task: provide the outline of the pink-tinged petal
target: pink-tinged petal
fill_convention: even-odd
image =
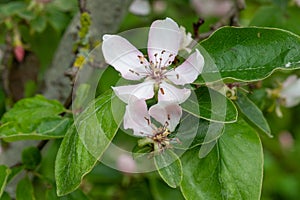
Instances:
[[[180,30],[182,35],[182,39],[180,45],[180,49],[178,50],[186,50],[189,54],[191,51],[191,49],[187,47],[192,43],[192,40],[193,42],[192,36],[190,32],[186,32],[186,31],[185,27],[181,26],[180,25]]]
[[[204,64],[204,59],[200,52],[196,49],[196,51],[192,54],[179,66],[173,70],[170,71],[166,73],[167,78],[177,85],[183,85],[191,83],[193,83],[201,72],[202,72]]]
[[[177,24],[172,19],[168,18],[164,19],[166,20],[157,20],[153,22],[150,28],[148,42],[148,52],[149,60],[156,64],[160,67],[169,66],[173,61],[178,52],[182,38],[182,35],[180,30]]]
[[[154,95],[154,81],[149,80],[135,85],[128,85],[124,86],[112,87],[112,88],[117,96],[124,102],[128,104],[132,97],[135,97],[139,99],[149,99],[153,97]]]
[[[179,122],[180,119],[182,114],[182,109],[177,103],[163,102],[159,102],[159,103],[154,105],[149,109],[149,113],[152,117],[163,125],[166,125],[169,129],[170,131],[174,131]]]
[[[185,89],[187,88],[180,89],[172,85],[165,82],[161,82],[160,87],[158,93],[158,100],[159,102],[162,101],[176,102],[176,103],[180,104],[187,100],[191,93],[190,89]]]
[[[285,106],[287,107],[291,107],[295,106],[300,103],[300,79],[297,79],[284,88],[282,90],[280,94],[281,97],[285,99]]]
[[[283,81],[282,88],[285,88],[294,83],[297,81],[297,75],[293,75],[289,76],[284,82]]]
[[[129,104],[126,107],[123,124],[125,129],[131,129],[134,131],[134,135],[140,136],[144,136],[151,135],[152,131],[150,119],[150,115],[148,113],[147,106],[145,100],[138,99],[133,97]]]
[[[134,0],[131,4],[129,8],[129,11],[134,14],[138,15],[145,16],[149,14],[151,10],[151,6],[149,2],[149,0]]]
[[[117,35],[104,35],[103,38],[102,50],[105,60],[108,64],[112,66],[121,73],[122,77],[129,80],[139,80],[145,77],[146,72],[145,67],[149,65],[148,61],[144,57],[144,55],[135,47],[132,44],[122,37]]]
[[[118,170],[126,173],[132,173],[136,172],[137,169],[136,162],[130,155],[124,153],[120,155],[119,155],[117,159],[117,166]]]

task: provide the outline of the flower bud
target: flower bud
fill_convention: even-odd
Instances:
[[[22,45],[18,45],[14,47],[14,52],[15,58],[16,58],[18,62],[22,62],[24,60],[25,52],[25,51]]]

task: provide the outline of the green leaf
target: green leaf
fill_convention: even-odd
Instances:
[[[26,130],[32,130],[32,126],[34,126],[43,118],[51,117],[55,115],[59,114],[65,111],[65,108],[57,101],[53,100],[49,100],[44,97],[40,95],[36,95],[35,97],[23,99],[17,102],[12,109],[7,112],[2,118],[1,120],[3,123],[13,121],[15,121],[22,125],[21,127]]]
[[[37,16],[37,17],[30,21],[31,28],[35,31],[39,33],[43,32],[46,28],[47,24],[47,20],[45,16],[43,15],[39,16]]]
[[[26,176],[24,179],[20,180],[18,184],[17,183],[16,194],[16,199],[19,200],[35,200],[34,191],[32,184],[28,177]]]
[[[158,171],[158,172],[162,178],[170,187],[175,188],[180,185],[180,184],[182,180],[182,166],[180,160],[176,154],[173,151],[169,150],[165,150],[160,154],[155,156],[154,159],[155,164]]]
[[[11,171],[7,179],[7,183],[9,183],[15,176],[21,172],[24,168],[22,165],[17,165],[19,166],[15,166],[11,168]]]
[[[218,139],[222,135],[224,131],[225,124],[216,122],[208,121],[200,118],[200,119],[196,117],[191,114],[184,112],[182,118],[180,122],[180,127],[174,132],[175,136],[180,142],[171,145],[176,149],[184,150],[192,148],[197,146],[202,145],[201,152],[201,156],[205,156],[213,147],[212,143]]]
[[[0,189],[0,197],[1,197],[4,191],[8,178],[8,177],[11,172],[11,171],[8,167],[4,165],[0,165],[0,186],[1,184]]]
[[[78,9],[77,2],[76,0],[60,1],[62,0],[53,0],[52,4],[50,5],[49,4],[49,8],[51,6],[51,9],[57,9],[65,12],[69,11],[73,11]]]
[[[194,148],[186,152],[181,159],[183,166],[183,179],[181,185],[182,192],[186,199],[192,200],[205,199],[223,199],[260,199],[263,173],[263,155],[261,142],[257,134],[248,124],[241,120],[238,121],[238,122],[226,125],[224,134],[220,137],[215,148],[205,158],[199,159],[198,156],[199,148]]]
[[[205,120],[200,119],[197,131],[197,133],[190,147],[191,148],[201,145],[210,143],[214,141],[220,137],[224,132],[225,124],[221,123],[212,122]]]
[[[64,136],[70,126],[72,122],[72,120],[68,118],[63,118],[58,116],[59,117],[51,118],[42,119],[46,121],[41,121],[37,128],[31,132],[24,132],[17,122],[10,122],[6,123],[1,126],[0,127],[0,138],[4,139],[7,142],[12,142],[22,140],[39,140],[52,139],[65,137]]]
[[[201,87],[197,89],[196,88],[195,92],[197,96],[197,99],[195,99],[191,96],[188,100],[181,105],[183,109],[184,110],[189,113],[197,117],[205,119],[211,121],[218,122],[231,123],[236,121],[238,113],[236,108],[232,101],[230,100],[220,93],[212,89],[205,87]]]
[[[237,97],[236,104],[247,120],[251,122],[250,123],[255,125],[259,130],[263,132],[267,135],[272,138],[274,136],[272,136],[270,128],[267,121],[263,115],[262,111],[244,94],[243,93],[238,91],[237,93]]]
[[[41,154],[38,148],[36,147],[29,147],[25,149],[24,149],[22,153],[22,162],[24,165],[25,169],[32,170],[33,170],[40,164],[41,160]]]
[[[151,192],[155,200],[167,200],[171,199],[180,200],[184,200],[184,198],[181,193],[178,189],[174,189],[169,187],[160,179],[154,178],[150,178],[149,180],[150,182],[150,186]]]
[[[1,138],[7,141],[13,141],[31,139],[35,139],[39,140],[44,139],[59,138],[63,136],[70,125],[72,120],[68,118],[64,118],[58,115],[66,111],[64,107],[58,102],[53,100],[47,100],[44,96],[37,95],[37,96],[30,98],[23,99],[16,103],[12,109],[5,113],[1,120],[2,124],[0,127],[0,138]]]
[[[202,75],[207,77],[211,76],[210,80],[213,81],[213,79],[218,80],[221,75],[221,79],[244,81],[254,81],[263,79],[270,75],[275,69],[297,69],[300,65],[300,37],[287,31],[273,28],[261,28],[251,27],[247,28],[225,27],[219,29],[208,38],[200,43],[214,61],[217,69],[213,69],[209,66],[205,65]],[[203,79],[200,77],[194,82],[200,84],[204,83]]]
[[[2,200],[11,200],[11,198],[7,192],[4,192],[2,195],[1,197],[0,195],[1,199]]]
[[[18,13],[19,12],[26,9],[27,6],[25,2],[22,2],[18,1],[16,2],[10,2],[0,6],[0,18],[2,17],[6,17],[11,16]]]
[[[48,9],[47,16],[48,21],[55,30],[59,32],[63,31],[68,24],[70,20],[70,19],[65,13],[58,11],[54,9]]]
[[[147,145],[140,147],[139,145],[135,145],[133,149],[132,150],[132,155],[134,159],[137,159],[141,157],[149,155],[149,154],[153,149],[154,148],[149,145]]]
[[[33,20],[36,16],[34,12],[30,10],[24,9],[26,10],[19,11],[21,12],[16,13],[19,17],[24,19],[28,21]]]
[[[273,5],[271,6],[263,6],[258,9],[249,25],[252,26],[268,27],[272,27],[279,28],[291,31],[299,35],[300,33],[300,29],[299,24],[300,12],[299,14],[300,8],[298,7],[288,7],[287,9],[283,9],[278,6]]]
[[[91,171],[108,146],[115,135],[121,122],[125,109],[124,104],[120,102],[118,98],[113,95],[111,90],[110,90],[97,97],[95,101],[90,103],[88,107],[81,113],[75,121],[73,126],[71,126],[63,140],[58,152],[55,164],[55,175],[57,186],[57,192],[59,196],[64,195],[73,191],[79,186],[84,175]]]
[[[45,199],[48,200],[88,200],[88,197],[80,190],[79,189],[63,197],[58,197],[56,193],[55,186],[52,186],[50,189],[46,190]]]

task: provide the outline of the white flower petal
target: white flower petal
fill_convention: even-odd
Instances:
[[[291,107],[295,106],[300,103],[300,79],[299,79],[295,81],[292,81],[292,83],[289,83],[288,86],[284,87],[281,92],[280,95],[281,97],[285,99],[285,106],[287,107]]]
[[[182,38],[182,35],[178,26],[172,19],[168,18],[164,19],[166,20],[157,20],[153,22],[150,28],[148,42],[148,52],[149,60],[156,64],[157,63],[158,65],[161,61],[160,67],[168,66],[171,64],[178,52]]]
[[[167,78],[177,85],[183,85],[191,83],[193,83],[201,72],[202,72],[204,64],[204,59],[200,52],[196,49],[196,51],[192,54],[179,66],[173,70],[170,71],[166,73]]]
[[[129,8],[129,11],[134,14],[139,15],[140,15],[144,16],[149,14],[150,12],[151,7],[150,6],[149,0],[134,0],[131,4]]]
[[[297,80],[297,75],[292,75],[290,76],[283,82],[282,87],[283,89],[296,82]]]
[[[193,42],[192,36],[190,32],[186,33],[186,31],[185,27],[181,26],[180,25],[180,30],[182,35],[182,39],[180,45],[180,49],[178,50],[186,50],[189,54],[191,51],[191,49],[187,47],[191,44],[192,40]]]
[[[176,103],[180,104],[187,100],[188,97],[190,96],[191,92],[190,90],[185,88],[181,89],[178,88],[172,85],[165,82],[160,83],[160,87],[158,93],[158,100],[159,102],[162,101],[176,102]]]
[[[182,109],[179,105],[175,103],[165,102],[160,102],[154,105],[149,109],[149,113],[152,117],[163,125],[167,125],[170,131],[174,131],[179,122],[180,119],[182,114]]]
[[[128,103],[132,97],[135,97],[139,99],[149,99],[153,97],[154,96],[154,92],[153,87],[154,81],[149,80],[135,85],[128,85],[124,86],[112,87],[115,93],[123,102]]]
[[[145,100],[133,98],[131,98],[136,100],[130,101],[130,102],[126,107],[123,124],[125,129],[133,129],[134,133],[134,135],[141,136],[151,135],[152,134],[152,130],[151,126],[150,117],[148,113],[147,106]]]
[[[149,64],[147,60],[143,59],[143,63],[141,63],[141,58],[143,58],[143,55],[140,51],[124,38],[120,36],[116,35],[104,35],[103,40],[102,49],[103,55],[107,63],[112,66],[121,73],[122,77],[129,80],[139,80],[145,76],[146,71],[144,66]]]

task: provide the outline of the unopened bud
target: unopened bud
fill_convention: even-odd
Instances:
[[[14,47],[14,52],[15,58],[16,58],[18,62],[22,62],[24,60],[25,52],[24,48],[20,45]]]

